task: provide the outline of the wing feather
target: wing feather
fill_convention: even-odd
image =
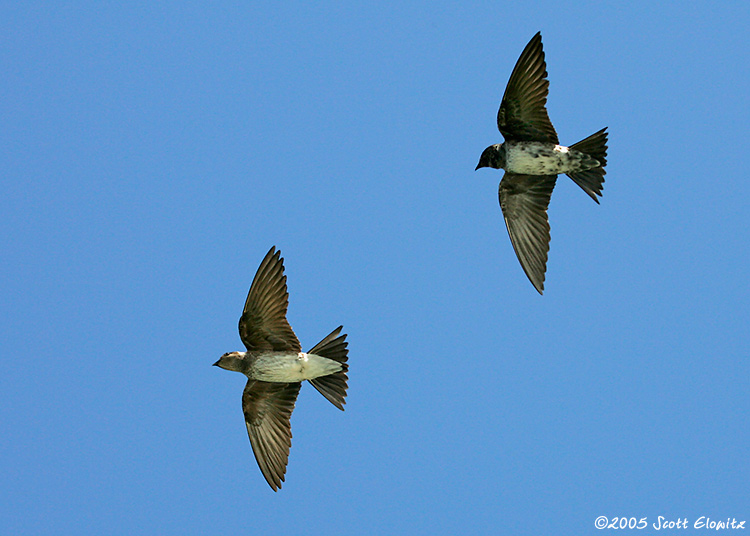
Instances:
[[[547,77],[545,58],[542,46],[541,36],[539,31],[525,47],[512,72],[499,109],[497,118],[498,128],[506,140],[527,141],[537,141],[559,143],[556,132],[549,118],[546,108],[549,84]]]
[[[277,383],[249,380],[243,393],[242,405],[249,437],[254,455],[261,471],[268,483],[274,491],[280,489],[285,475],[292,438],[290,420],[300,388],[301,383]]]
[[[301,352],[301,346],[298,340],[286,318],[288,303],[288,292],[284,272],[283,259],[274,246],[269,250],[257,271],[247,297],[239,325],[240,336],[248,351],[268,350]]]
[[[550,237],[550,230],[547,214],[547,210],[552,192],[556,182],[557,175],[544,176],[520,175],[506,172],[499,186],[499,200],[508,232],[516,254],[528,278],[540,294],[543,292]]]

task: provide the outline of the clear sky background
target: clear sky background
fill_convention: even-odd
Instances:
[[[747,2],[588,2],[318,3],[298,2],[5,2],[0,9],[0,165],[0,275],[2,279],[0,407],[0,522],[6,534],[416,534],[594,534],[597,515],[646,517],[650,526],[659,518],[750,518],[750,406],[749,165],[750,8]],[[563,144],[571,144],[607,125],[611,129],[608,172],[600,207],[562,175],[549,206],[552,238],[544,297],[529,284],[510,245],[496,196],[501,171],[474,168],[484,147],[502,141],[494,120],[509,75],[526,42],[541,29],[550,79],[549,114]],[[240,408],[244,376],[210,367],[223,352],[242,349],[236,325],[257,266],[273,244],[285,258],[290,295],[289,320],[306,350],[342,323],[350,341],[350,390],[344,414],[305,384],[292,419],[294,439],[284,488],[272,493],[254,461]]]

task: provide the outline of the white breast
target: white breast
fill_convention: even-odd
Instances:
[[[251,377],[258,380],[273,382],[297,382],[331,374],[341,370],[341,364],[335,361],[315,354],[300,352],[284,354],[274,353],[258,356],[252,366]]]

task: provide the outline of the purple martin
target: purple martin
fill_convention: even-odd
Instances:
[[[497,115],[497,125],[506,142],[489,146],[483,151],[476,169],[487,167],[506,170],[499,186],[499,200],[508,232],[516,254],[527,276],[539,293],[543,292],[550,237],[547,210],[558,173],[565,173],[597,203],[603,188],[607,151],[607,133],[605,128],[569,147],[559,145],[558,136],[548,116],[546,105],[549,84],[540,31],[525,47],[512,72]]]
[[[248,377],[242,400],[243,412],[252,449],[263,476],[274,491],[280,489],[285,474],[292,437],[290,419],[302,382],[307,380],[336,407],[343,411],[347,388],[348,353],[346,335],[340,335],[343,326],[339,326],[307,353],[301,351],[301,345],[286,318],[288,296],[282,256],[273,246],[261,263],[250,288],[239,324],[240,337],[248,351],[225,353],[214,365],[227,370],[241,372]]]

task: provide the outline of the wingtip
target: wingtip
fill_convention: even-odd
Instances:
[[[268,264],[272,262],[272,259],[279,261],[283,262],[283,258],[281,258],[281,252],[274,244],[268,251],[264,257],[258,270],[259,272],[263,266]]]
[[[535,289],[540,295],[543,295],[544,289],[544,274],[542,274],[542,280],[540,281],[534,281],[528,273],[527,272],[527,276],[532,285]]]

